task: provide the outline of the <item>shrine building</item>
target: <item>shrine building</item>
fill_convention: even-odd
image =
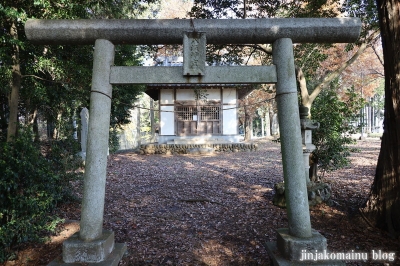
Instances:
[[[239,133],[239,119],[238,115],[239,99],[243,99],[254,87],[253,85],[223,84],[148,84],[145,92],[154,100],[159,102],[159,120],[160,122],[158,140],[158,144],[180,144],[193,143],[197,144],[228,143],[237,143],[243,138]],[[182,62],[177,58],[169,58],[163,62],[163,66],[182,66]]]

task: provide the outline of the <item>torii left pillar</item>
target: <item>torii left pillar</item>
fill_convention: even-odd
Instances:
[[[114,46],[110,41],[102,39],[98,39],[95,43],[91,93],[90,102],[90,113],[85,174],[81,216],[80,231],[68,239],[64,241],[62,257],[57,259],[48,265],[50,266],[63,265],[79,265],[77,263],[90,263],[88,265],[117,266],[119,262],[126,250],[126,244],[114,244],[114,233],[111,231],[103,230],[103,222],[108,145],[112,90],[110,82],[110,75],[111,67],[114,62]]]

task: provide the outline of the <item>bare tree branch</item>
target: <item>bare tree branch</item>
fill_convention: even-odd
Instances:
[[[247,65],[250,59],[255,52],[256,50],[254,47],[253,49],[248,57],[247,61],[246,61],[245,65]]]
[[[382,66],[384,66],[384,64],[383,60],[376,50],[375,46],[373,44],[371,47],[373,50],[378,59]]]
[[[370,69],[370,72],[366,75],[376,75],[380,77],[378,78],[384,78],[384,73],[378,71],[374,69]]]
[[[336,78],[348,67],[353,63],[355,62],[357,58],[361,55],[370,44],[371,41],[377,37],[380,33],[379,31],[374,31],[360,46],[356,53],[347,61],[342,64],[338,69],[332,72],[331,72],[324,77],[321,83],[316,86],[313,91],[309,97],[309,101],[313,102],[318,95],[322,90],[324,88],[331,82]]]
[[[257,50],[261,51],[267,54],[272,55],[272,47],[270,45],[256,44],[237,44],[234,46],[241,47],[250,47]]]

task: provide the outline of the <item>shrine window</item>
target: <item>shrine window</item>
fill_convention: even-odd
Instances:
[[[177,106],[175,110],[175,111],[177,114],[177,118],[181,121],[187,121],[198,120],[194,118],[198,117],[197,116],[197,107],[195,106]]]
[[[219,120],[220,118],[220,107],[218,106],[202,106],[200,109],[200,120],[203,121],[212,121]]]

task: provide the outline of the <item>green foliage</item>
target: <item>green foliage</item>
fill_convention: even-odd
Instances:
[[[118,151],[120,147],[119,146],[119,140],[118,133],[117,129],[114,128],[109,131],[109,153],[114,153]]]
[[[320,123],[320,128],[313,131],[313,144],[316,145],[316,149],[312,154],[314,161],[318,162],[319,167],[324,171],[329,171],[339,169],[345,167],[349,162],[350,149],[348,145],[355,141],[351,138],[351,134],[355,133],[357,129],[355,122],[357,121],[359,111],[365,103],[363,99],[352,89],[348,89],[344,97],[340,98],[334,89],[323,90],[313,103],[311,112],[312,119]]]
[[[272,0],[251,0],[247,1],[245,10],[243,1],[239,0],[223,0],[219,1],[211,0],[195,0],[193,7],[189,13],[191,17],[206,19],[215,18],[219,19],[222,18],[244,18],[244,12],[246,9],[246,18],[255,18],[270,17],[279,16],[282,11],[286,9],[286,5],[284,1]]]
[[[13,143],[1,143],[0,150],[1,155],[0,164],[0,172],[2,173],[0,179],[0,262],[4,261],[10,256],[12,248],[19,244],[29,241],[34,241],[43,240],[44,232],[54,230],[56,225],[59,220],[50,214],[56,205],[62,198],[63,184],[62,176],[58,175],[53,167],[58,165],[58,162],[47,159],[40,153],[40,147],[32,142],[32,136],[29,129],[19,135]]]
[[[295,65],[300,68],[302,68],[304,74],[307,80],[312,80],[316,75],[316,73],[321,63],[329,57],[324,51],[333,45],[329,44],[323,44],[307,43],[298,45],[294,50],[295,56]]]
[[[379,29],[378,10],[377,12],[376,0],[362,0],[364,1],[356,0],[348,0],[343,3],[342,12],[346,13],[351,17],[358,17],[362,21],[363,25],[361,33],[361,38],[366,36],[370,30],[375,30]]]
[[[79,179],[83,177],[83,173],[76,170],[80,169],[83,165],[82,159],[79,154],[80,150],[80,146],[79,142],[71,137],[60,140],[51,140],[45,144],[41,142],[41,146],[47,146],[48,150],[45,151],[45,156],[46,160],[51,166],[52,172],[59,177],[58,185],[62,188],[60,192],[60,195],[64,202],[69,199],[76,200],[70,184],[70,181]]]
[[[19,89],[19,117],[25,117],[28,122],[33,114],[37,114],[41,121],[45,121],[58,131],[55,139],[63,139],[69,136],[69,129],[73,112],[89,106],[91,80],[93,57],[93,45],[80,46],[62,45],[34,45],[26,39],[24,28],[25,23],[29,18],[48,19],[76,19],[105,18],[133,18],[145,13],[146,9],[153,10],[157,7],[157,0],[150,0],[142,1],[136,0],[120,1],[116,2],[109,0],[99,2],[70,0],[56,2],[47,0],[35,1],[6,1],[0,4],[0,26],[3,32],[0,36],[0,140],[4,140],[6,136],[9,112],[8,100],[13,82],[12,75],[12,64],[19,64],[21,75],[21,85]],[[111,129],[129,122],[130,109],[138,94],[143,90],[143,86],[114,86],[111,116]],[[137,46],[127,45],[116,46],[115,64],[131,66],[139,64],[142,55]],[[12,23],[16,24],[18,35],[16,39],[10,31]]]

